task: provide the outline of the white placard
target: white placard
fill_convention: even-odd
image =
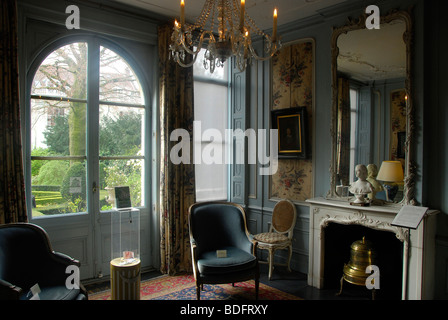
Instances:
[[[391,225],[400,227],[404,227],[412,229],[417,229],[418,226],[423,218],[425,214],[428,209],[427,207],[422,207],[416,206],[404,205],[400,210],[395,217],[391,224]]]
[[[226,258],[227,256],[227,250],[216,250],[217,258]]]

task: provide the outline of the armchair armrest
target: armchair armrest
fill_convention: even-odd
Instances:
[[[195,278],[196,279],[197,279],[196,276],[200,273],[198,272],[197,259],[197,244],[195,240],[191,236],[190,239],[191,253],[193,265],[193,271]]]
[[[251,240],[251,241],[253,244],[253,250],[252,254],[258,259],[257,252],[258,245],[258,241],[256,240]]]
[[[0,300],[19,300],[19,298],[22,292],[22,289],[4,280],[0,279]]]
[[[78,268],[81,266],[80,262],[67,255],[63,254],[59,252],[51,251],[46,261],[45,269],[45,273],[41,275],[40,282],[43,285],[51,285],[64,284],[69,274],[66,268],[71,265],[77,266]]]
[[[81,266],[80,262],[77,260],[69,256],[59,252],[53,252],[55,260],[58,262],[68,266],[69,265],[75,265],[79,267]]]

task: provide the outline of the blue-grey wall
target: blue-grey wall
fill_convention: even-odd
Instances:
[[[448,62],[446,58],[446,52],[448,52],[448,28],[446,17],[448,10],[448,2],[444,0],[425,1],[425,10],[424,17],[425,21],[424,66],[424,102],[422,106],[424,118],[423,124],[422,137],[424,145],[423,152],[423,165],[422,169],[423,181],[423,203],[430,207],[440,209],[441,213],[438,217],[436,241],[436,261],[435,270],[436,280],[435,297],[442,299],[448,299],[448,125],[448,80],[447,76],[448,68]]]
[[[314,95],[315,103],[312,145],[313,154],[314,196],[325,196],[330,186],[331,137],[330,132],[332,100],[331,77],[331,42],[332,28],[344,25],[348,17],[358,18],[369,4],[378,4],[382,15],[394,9],[407,10],[412,7],[414,33],[413,56],[413,77],[415,113],[415,144],[414,159],[418,172],[416,179],[416,199],[420,204],[441,210],[438,219],[436,258],[436,298],[448,298],[448,211],[447,130],[448,112],[447,107],[448,97],[447,62],[445,58],[448,47],[447,43],[448,29],[442,18],[448,11],[448,1],[399,0],[395,1],[372,1],[354,0],[320,11],[320,15],[291,23],[279,29],[283,43],[312,38],[315,44],[315,88]],[[253,64],[247,75],[248,79],[246,86],[246,103],[249,109],[246,118],[246,128],[269,128],[270,96],[270,85],[269,62]],[[269,199],[270,177],[258,175],[252,166],[248,166],[246,173],[245,205],[248,213],[248,222],[251,233],[268,232],[273,207],[278,199]],[[296,202],[298,215],[294,236],[292,268],[307,274],[308,268],[309,207],[306,203]],[[283,259],[281,253],[277,259]]]

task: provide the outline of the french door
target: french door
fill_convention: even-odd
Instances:
[[[147,85],[143,85],[138,67],[121,48],[97,37],[85,37],[57,43],[46,49],[29,72],[29,113],[27,119],[27,190],[30,222],[40,225],[49,233],[53,249],[69,255],[81,261],[81,280],[109,274],[110,248],[110,218],[114,203],[110,192],[114,186],[130,186],[132,206],[141,209],[143,220],[148,212],[146,181],[149,174],[148,163],[149,141],[145,137],[150,124],[148,113]],[[146,265],[151,263],[146,258]]]

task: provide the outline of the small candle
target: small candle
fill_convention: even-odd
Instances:
[[[277,33],[277,9],[274,9],[273,20],[273,39],[274,43],[276,41]]]
[[[240,21],[240,29],[243,33],[244,28],[244,24],[245,8],[245,0],[241,0],[241,4]]]
[[[185,5],[184,0],[181,0],[181,26],[184,27],[185,21]]]

